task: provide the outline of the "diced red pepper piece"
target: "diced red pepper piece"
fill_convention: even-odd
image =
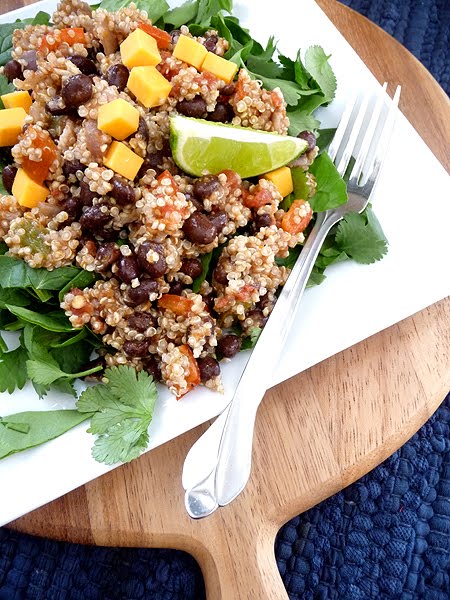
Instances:
[[[182,316],[186,316],[192,308],[193,302],[189,299],[185,297],[174,294],[164,294],[158,301],[158,307],[161,308],[170,310],[177,315]]]
[[[152,25],[144,23],[139,23],[138,28],[142,30],[149,35],[154,38],[157,43],[158,48],[165,50],[167,49],[171,41],[171,37],[170,34]]]
[[[29,176],[31,178],[38,183],[41,184],[48,178],[49,173],[49,169],[56,157],[57,153],[56,147],[48,132],[30,126],[22,136],[32,140],[32,147],[41,150],[41,157],[38,161],[32,160],[26,156],[23,158],[22,167]],[[32,129],[36,134],[36,136],[31,136]]]
[[[271,203],[273,198],[271,192],[267,189],[261,188],[254,194],[246,192],[245,194],[243,191],[243,202],[246,207],[251,208],[259,208],[263,206]]]
[[[57,49],[64,42],[71,46],[72,46],[76,43],[86,44],[86,39],[84,29],[77,27],[67,28],[61,29],[61,31],[56,33],[46,34],[43,38],[39,50],[44,51],[44,50],[53,51]]]
[[[294,235],[300,233],[304,231],[308,225],[312,217],[313,211],[310,209],[306,216],[300,218],[298,214],[298,209],[306,203],[305,200],[294,200],[294,201],[288,211],[283,217],[281,222],[281,226],[283,230]]]
[[[189,363],[189,370],[185,377],[186,383],[188,384],[188,388],[187,393],[200,383],[201,379],[199,367],[197,362],[193,355],[192,351],[188,345],[185,344],[179,347],[179,349],[182,354],[188,358]],[[177,400],[178,399],[182,396],[178,396]]]

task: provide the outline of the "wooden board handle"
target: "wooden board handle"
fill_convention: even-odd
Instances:
[[[230,519],[225,514],[219,534],[212,536],[205,545],[205,537],[198,543],[191,539],[187,550],[194,556],[202,568],[208,600],[266,600],[288,600],[288,596],[276,563],[274,548],[276,528],[255,528],[253,524],[243,518],[242,523],[230,523]],[[221,511],[228,512],[225,507]]]

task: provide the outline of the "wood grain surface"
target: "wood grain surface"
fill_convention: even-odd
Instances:
[[[188,450],[206,426],[202,426],[9,525],[20,531],[69,541],[102,545],[179,548],[188,551],[198,560],[205,578],[208,600],[259,599],[281,600],[287,596],[274,558],[274,538],[282,524],[359,478],[398,448],[431,416],[450,389],[450,299],[446,299],[316,366],[269,391],[259,411],[255,436],[253,472],[248,486],[235,502],[202,521],[191,521],[184,510],[181,477],[182,464]],[[332,0],[320,0],[320,4],[379,80],[403,84],[401,108],[445,167],[450,170],[450,108],[448,98],[432,77],[402,46],[364,18]],[[2,0],[0,12],[32,2],[28,0]]]

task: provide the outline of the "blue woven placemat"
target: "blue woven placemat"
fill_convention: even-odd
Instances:
[[[450,393],[436,413],[409,442],[376,469],[348,488],[286,524],[279,533],[276,542],[276,558],[291,600],[450,600]],[[0,600],[205,600],[203,579],[197,563],[188,554],[172,550],[98,548],[49,541],[0,529]],[[345,4],[369,17],[411,50],[431,72],[446,91],[450,94],[450,0],[344,0]]]

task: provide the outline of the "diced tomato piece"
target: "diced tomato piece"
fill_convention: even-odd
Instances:
[[[76,43],[86,44],[86,39],[84,29],[77,27],[72,28],[67,28],[61,29],[61,31],[45,35],[42,40],[39,50],[43,51],[46,50],[50,52],[55,50],[64,42],[71,46],[72,46]]]
[[[245,284],[235,295],[237,300],[238,300],[242,302],[248,302],[250,299],[252,294],[255,290],[255,287],[251,285]]]
[[[167,170],[164,170],[157,178],[158,183],[160,183],[165,179],[170,179],[170,184],[174,189],[175,194],[178,190],[178,186],[174,178],[171,173]]]
[[[182,354],[188,358],[189,370],[185,377],[186,383],[188,384],[188,388],[187,393],[200,383],[201,379],[199,367],[197,362],[193,355],[192,351],[188,345],[185,344],[179,347],[179,349]],[[181,395],[176,398],[178,399],[181,398]]]
[[[28,157],[24,157],[22,166],[26,173],[35,181],[41,185],[48,177],[49,173],[49,169],[56,157],[57,153],[56,147],[48,132],[30,126],[23,135],[32,140],[32,147],[42,151],[41,157],[39,161],[32,160]],[[31,136],[30,134],[33,129],[37,136]]]
[[[157,43],[158,48],[166,50],[171,42],[171,38],[170,34],[152,25],[144,23],[139,23],[138,28],[142,30],[149,35],[154,38]]]
[[[242,180],[240,176],[234,171],[229,169],[226,169],[221,172],[226,176],[227,180],[226,184],[230,191],[233,191],[240,187],[242,183]]]
[[[273,198],[271,192],[267,189],[261,188],[254,194],[248,193],[243,193],[243,202],[246,207],[251,208],[259,208],[263,206],[271,203]]]
[[[190,299],[174,294],[164,294],[158,301],[158,307],[161,308],[170,310],[177,315],[182,316],[186,316],[192,308],[193,303]]]
[[[277,92],[273,91],[271,93],[271,97],[273,104],[275,108],[279,108],[282,106],[283,102],[282,98],[280,96]]]
[[[300,233],[304,231],[308,225],[312,217],[313,211],[310,209],[306,216],[301,217],[298,213],[299,213],[299,208],[306,204],[305,200],[294,200],[294,201],[288,211],[283,217],[281,222],[281,226],[283,230],[294,235]]]

